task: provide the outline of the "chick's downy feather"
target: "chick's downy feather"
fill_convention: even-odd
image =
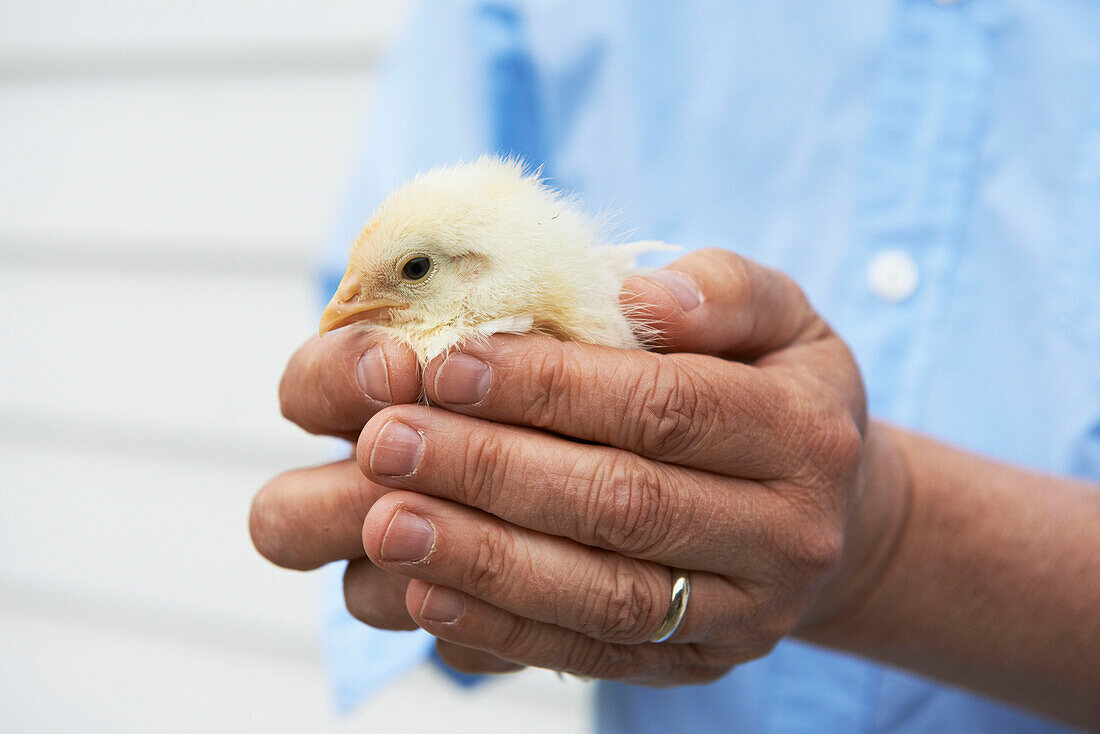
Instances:
[[[643,347],[638,334],[641,324],[633,322],[620,304],[619,291],[625,277],[640,271],[634,265],[635,256],[644,250],[668,248],[660,243],[606,244],[602,225],[582,213],[575,200],[551,189],[536,175],[527,174],[521,162],[485,156],[473,163],[429,170],[397,189],[381,204],[351,249],[347,272],[322,318],[321,333],[350,324],[384,329],[410,346],[423,363],[463,341],[501,332],[542,332],[562,338],[622,348]]]

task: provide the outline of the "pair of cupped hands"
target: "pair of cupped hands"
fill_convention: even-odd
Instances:
[[[370,626],[396,630],[423,628],[437,638],[438,653],[452,667],[467,672],[505,672],[525,665],[648,685],[699,683],[715,679],[737,664],[763,656],[788,633],[813,635],[836,625],[871,592],[891,548],[904,492],[890,480],[898,458],[885,429],[868,421],[860,373],[847,347],[817,314],[790,278],[723,250],[704,250],[687,255],[663,270],[625,281],[621,298],[660,330],[659,348],[651,352],[618,350],[535,335],[500,335],[440,356],[420,371],[413,353],[376,333],[348,328],[309,341],[290,359],[279,391],[283,414],[309,432],[345,437],[355,443],[355,458],[280,474],[260,490],[252,504],[251,538],[263,556],[288,569],[309,569],[347,558],[344,592],[349,612]],[[667,615],[674,575],[686,570],[691,580],[688,610],[674,636],[663,644],[648,643]]]

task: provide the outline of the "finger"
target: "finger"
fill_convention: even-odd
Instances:
[[[664,565],[731,574],[749,581],[771,577],[780,557],[794,580],[810,582],[830,567],[839,544],[834,516],[814,503],[795,503],[757,482],[735,479],[646,460],[631,453],[602,446],[581,444],[527,429],[504,426],[421,406],[394,406],[368,423],[357,448],[361,469],[372,481],[396,489],[407,489],[475,507],[515,525]]]
[[[330,464],[285,472],[272,479],[259,491],[253,500],[250,513],[250,533],[256,549],[271,562],[287,568],[309,570],[336,560],[358,558],[364,555],[361,540],[362,522],[374,501],[388,490],[364,478],[353,459]]]
[[[408,578],[379,569],[366,558],[348,562],[343,579],[343,586],[346,608],[353,617],[375,628],[389,630],[412,630],[418,627],[411,618],[404,603]]]
[[[629,278],[623,285],[620,301],[645,331],[656,330],[651,342],[656,351],[708,354],[728,359],[749,360],[758,368],[793,367],[824,381],[823,390],[837,389],[851,408],[851,415],[861,426],[865,419],[864,392],[854,360],[846,345],[817,314],[798,285],[785,274],[725,250],[707,249],[690,253],[665,268],[643,276]],[[837,365],[845,365],[851,368],[838,370]]]
[[[409,584],[406,603],[414,620],[424,629],[440,639],[481,650],[518,664],[560,671],[591,678],[608,679],[653,686],[710,682],[725,674],[733,663],[754,657],[748,653],[739,657],[735,649],[716,649],[684,644],[664,644],[624,645],[602,642],[558,626],[521,617],[448,587],[412,580]]]
[[[440,658],[450,667],[459,672],[476,675],[481,674],[500,674],[516,672],[522,670],[524,666],[503,659],[484,651],[437,639],[436,644],[436,650]],[[403,605],[405,600],[402,596]]]
[[[569,540],[517,528],[491,516],[463,506],[401,490],[380,498],[364,522],[364,546],[370,559],[379,567],[432,583],[454,588],[515,614],[561,626],[596,639],[623,644],[645,643],[661,627],[671,600],[671,578],[669,568],[582,546]],[[692,572],[692,601],[674,640],[689,642],[709,639],[733,620],[745,619],[755,607],[753,599],[721,577],[704,572]]]
[[[628,278],[621,292],[621,302],[633,319],[658,330],[655,347],[663,351],[709,354],[734,359],[746,359],[779,350],[799,341],[816,338],[828,332],[827,328],[811,307],[802,291],[788,276],[726,250],[706,249],[689,253],[666,267],[647,275]]]
[[[386,405],[416,402],[421,392],[416,357],[405,347],[387,338],[381,332],[353,328],[334,331],[322,338],[313,336],[292,356],[285,370],[279,389],[280,406],[284,416],[311,433],[353,438],[371,416]]]
[[[498,422],[535,427],[590,442],[614,446],[655,460],[756,479],[773,479],[788,472],[793,462],[804,453],[804,441],[817,424],[819,407],[832,405],[806,394],[805,382],[784,373],[774,373],[708,356],[689,354],[661,355],[638,351],[627,351],[536,336],[501,335],[464,346],[462,353],[452,353],[432,363],[425,372],[425,386],[431,400],[449,410]]]

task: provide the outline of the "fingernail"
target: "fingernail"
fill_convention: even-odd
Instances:
[[[380,560],[396,562],[417,562],[423,560],[430,552],[434,544],[434,528],[426,519],[400,508],[392,519],[384,535],[380,551]]]
[[[662,286],[672,294],[684,311],[689,311],[697,307],[703,299],[698,287],[686,276],[670,270],[663,269],[648,273],[644,276]]]
[[[361,390],[369,397],[377,401],[388,403],[393,402],[389,384],[388,368],[381,346],[375,346],[366,352],[359,360],[357,364],[357,377]]]
[[[407,425],[396,420],[391,420],[384,425],[376,438],[369,460],[370,470],[376,475],[401,476],[412,474],[417,468],[422,451],[423,439],[417,431]]]
[[[433,585],[429,590],[422,604],[420,611],[420,616],[427,620],[442,623],[455,623],[465,611],[466,603],[465,595],[451,588]]]
[[[436,399],[441,403],[456,405],[466,405],[480,402],[488,392],[491,379],[489,366],[477,358],[462,354],[453,354],[448,356],[437,372],[435,380]]]

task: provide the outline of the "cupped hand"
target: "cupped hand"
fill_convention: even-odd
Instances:
[[[343,491],[321,490],[312,502],[292,501],[297,515],[335,530],[327,537],[332,548],[314,561],[358,550],[346,533],[363,515],[362,544],[370,560],[351,563],[345,585],[349,608],[374,625],[398,615],[394,594],[407,577],[402,619],[454,644],[440,650],[447,660],[466,670],[503,670],[500,660],[652,685],[706,681],[769,651],[780,638],[801,627],[811,627],[856,604],[886,556],[905,506],[895,455],[866,420],[862,385],[852,356],[788,278],[724,251],[704,251],[687,256],[653,277],[628,280],[623,297],[661,329],[663,353],[628,352],[531,336],[501,336],[460,350],[430,364],[422,382],[435,407],[393,406],[373,415],[359,439],[357,457],[362,477],[340,464]],[[674,571],[689,573],[693,593],[683,622],[668,643],[648,643],[666,615]],[[354,497],[355,513],[332,501],[333,496]],[[387,604],[377,594],[385,579]]]
[[[362,540],[362,523],[373,502],[389,490],[366,479],[352,459],[323,465],[297,469],[276,476],[257,493],[250,512],[250,532],[257,550],[272,562],[289,569],[310,570],[336,560],[349,560],[344,582],[347,607],[359,620],[383,630],[409,630],[418,628],[404,606],[408,577],[377,568],[366,558]],[[320,338],[313,336],[290,358],[278,389],[282,415],[312,433],[356,440],[368,420],[388,405],[416,403],[423,392],[415,354],[403,346],[369,331],[343,328]],[[489,655],[439,641],[440,654],[459,665],[482,672],[505,672],[519,667]]]

